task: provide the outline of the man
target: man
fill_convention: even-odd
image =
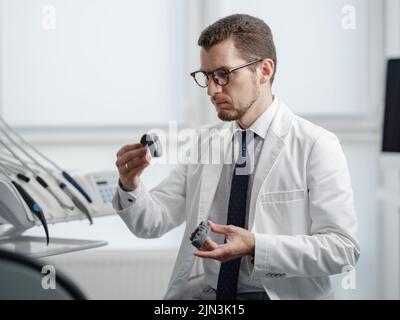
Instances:
[[[221,19],[203,31],[198,42],[201,48],[201,69],[191,74],[198,85],[205,88],[222,122],[208,127],[229,142],[219,147],[229,156],[233,146],[239,147],[238,154],[233,153],[233,163],[215,164],[195,163],[177,166],[162,183],[149,192],[140,181],[140,175],[150,162],[150,157],[146,148],[139,144],[124,146],[117,154],[116,164],[120,175],[120,186],[114,198],[114,207],[126,224],[135,235],[146,238],[158,237],[186,221],[186,229],[166,295],[167,299],[191,298],[185,295],[195,257],[203,259],[204,285],[192,298],[203,299],[312,299],[332,297],[329,275],[340,273],[354,266],[359,258],[359,248],[356,237],[357,222],[353,206],[351,183],[345,158],[339,142],[335,135],[293,114],[285,104],[271,93],[276,67],[276,52],[270,28],[261,20],[251,16],[238,14]],[[189,237],[200,221],[208,219],[211,231],[199,251],[190,244]],[[201,145],[208,145],[211,134]]]

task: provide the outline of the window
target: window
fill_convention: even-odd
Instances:
[[[0,110],[11,125],[22,127],[98,127],[165,126],[170,119],[196,126],[206,118],[208,123],[217,120],[204,92],[192,87],[188,74],[200,65],[196,41],[200,31],[215,20],[232,13],[246,13],[260,17],[271,26],[278,52],[277,73],[273,91],[301,116],[342,119],[367,118],[374,123],[379,121],[379,111],[382,107],[384,82],[383,27],[383,3],[375,0],[204,0],[200,1],[168,0],[131,1],[127,0],[73,0],[52,2],[43,0],[0,0]]]
[[[171,120],[180,120],[183,87],[182,83],[184,74],[182,67],[185,56],[182,25],[185,0],[161,0],[141,1],[119,0],[74,0],[62,1],[26,0],[0,0],[0,37],[1,61],[0,74],[1,84],[0,93],[1,111],[10,124],[18,126],[40,127],[109,126],[156,125],[164,124]]]

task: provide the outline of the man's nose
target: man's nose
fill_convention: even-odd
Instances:
[[[222,86],[218,85],[212,78],[213,77],[209,77],[208,81],[207,94],[211,97],[215,95],[217,93],[221,93],[222,91]]]

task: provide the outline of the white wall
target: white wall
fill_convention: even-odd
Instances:
[[[155,0],[143,2],[124,0],[70,0],[66,1],[44,0],[0,0],[2,27],[0,31],[3,64],[0,70],[3,112],[10,123],[20,126],[32,126],[37,127],[82,126],[86,127],[157,124],[164,123],[165,119],[180,119],[184,94],[183,87],[184,36],[183,19],[184,2],[180,0]]]

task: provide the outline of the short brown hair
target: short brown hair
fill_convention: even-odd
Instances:
[[[198,40],[198,45],[207,50],[213,46],[231,37],[242,58],[247,60],[260,58],[273,60],[275,67],[274,73],[271,78],[271,84],[272,84],[275,76],[277,63],[276,50],[271,30],[269,26],[262,20],[252,16],[243,14],[234,14],[221,19],[217,21],[203,30]]]

